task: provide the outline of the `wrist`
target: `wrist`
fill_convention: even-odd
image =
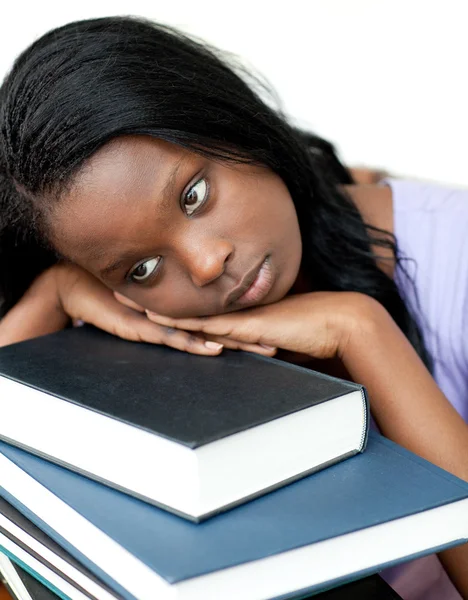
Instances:
[[[396,326],[386,309],[375,299],[364,294],[352,292],[349,296],[345,311],[341,315],[340,331],[337,354],[348,369],[352,366],[353,361],[358,359],[363,351],[368,352],[370,348],[380,340],[383,329],[390,326],[393,330]]]
[[[58,277],[58,265],[53,265],[41,274],[33,283],[26,294],[26,298],[29,296],[36,298],[40,297],[43,304],[50,311],[52,310],[58,314],[61,313],[65,314],[61,301]]]
[[[73,290],[79,279],[79,268],[66,263],[58,263],[50,269],[51,285],[55,288],[56,300],[59,309],[69,318],[73,319],[78,317],[80,315],[75,315],[74,303],[70,300],[73,294]]]

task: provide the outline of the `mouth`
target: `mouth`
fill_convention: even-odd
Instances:
[[[273,286],[274,278],[269,256],[267,256],[260,265],[258,265],[246,274],[239,286],[232,290],[227,299],[225,305],[228,308],[233,305],[245,306],[262,301],[267,295]]]

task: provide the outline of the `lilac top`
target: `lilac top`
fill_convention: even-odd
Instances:
[[[400,252],[406,259],[402,264],[415,283],[414,289],[401,269],[396,269],[395,280],[401,294],[420,327],[428,350],[434,362],[434,378],[452,405],[468,422],[468,349],[464,343],[468,330],[468,190],[457,190],[432,184],[389,179],[382,182],[391,187],[393,196],[394,232]],[[382,575],[405,600],[462,600],[450,582],[436,556],[413,561],[402,567],[387,570]]]

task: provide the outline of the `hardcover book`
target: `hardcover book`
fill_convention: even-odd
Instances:
[[[240,503],[360,452],[364,449],[367,435],[368,409],[365,391],[361,386],[280,361],[245,352],[227,351],[216,357],[197,356],[160,346],[124,341],[91,327],[85,326],[0,348],[0,438],[86,475],[196,521]]]
[[[0,441],[0,494],[118,595],[127,600],[231,600],[257,600],[297,598],[319,592],[377,572],[386,567],[465,542],[468,537],[468,484],[372,432],[365,452],[198,524],[191,522]]]

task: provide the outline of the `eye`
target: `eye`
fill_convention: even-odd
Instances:
[[[136,283],[140,283],[144,282],[148,279],[154,274],[157,269],[161,259],[161,257],[157,257],[146,260],[137,265],[130,273],[128,277],[130,280]]]
[[[184,211],[186,212],[187,216],[191,216],[195,212],[202,206],[208,197],[208,193],[209,187],[206,179],[202,178],[190,188],[186,194],[184,195],[183,202]]]

